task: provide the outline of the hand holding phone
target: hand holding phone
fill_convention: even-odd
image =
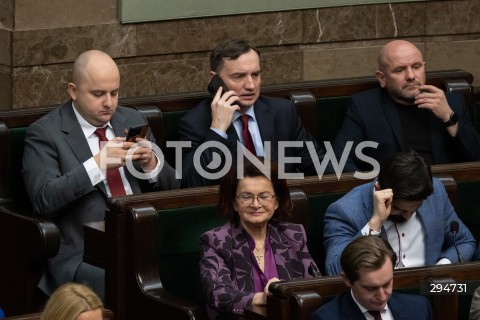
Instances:
[[[207,88],[210,94],[213,96],[215,95],[220,87],[222,87],[222,95],[231,90],[227,87],[218,74],[217,74],[213,76]],[[233,103],[230,105],[238,105],[237,103]]]
[[[222,87],[222,94],[223,94],[228,91],[229,91],[228,87],[227,87],[218,74],[217,74],[213,76],[207,88],[209,92],[212,96],[215,95],[219,88]]]
[[[143,125],[134,127],[131,127],[128,131],[126,139],[127,142],[135,142],[136,137],[141,138],[145,138],[147,134],[149,127],[147,124]]]

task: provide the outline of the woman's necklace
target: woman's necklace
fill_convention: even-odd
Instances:
[[[264,257],[265,250],[265,242],[263,242],[258,248],[257,245],[254,249],[254,255],[258,262],[260,263],[262,258]]]

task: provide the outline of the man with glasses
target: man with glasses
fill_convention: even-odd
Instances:
[[[396,268],[453,263],[471,260],[476,246],[476,241],[468,229],[460,220],[450,202],[444,187],[438,179],[432,179],[431,171],[425,160],[413,150],[396,154],[382,164],[377,180],[357,187],[329,206],[325,215],[324,240],[326,251],[326,274],[335,275],[341,273],[340,256],[345,247],[354,239],[364,235],[377,235],[387,239],[397,255]]]

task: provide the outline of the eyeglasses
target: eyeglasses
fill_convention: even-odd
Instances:
[[[256,195],[254,195],[250,193],[241,193],[238,195],[236,197],[241,205],[245,206],[249,205],[253,203],[255,198],[257,199],[258,203],[263,204],[261,205],[266,204],[272,201],[275,196],[276,195],[269,193],[271,192],[263,192]]]

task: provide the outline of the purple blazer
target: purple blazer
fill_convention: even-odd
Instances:
[[[239,221],[235,220],[205,233],[200,237],[201,251],[200,268],[202,284],[206,295],[207,311],[210,319],[224,319],[236,315],[241,315],[245,306],[250,305],[255,294],[252,263],[248,240]],[[307,248],[305,231],[302,225],[275,221],[271,220],[268,225],[268,232],[276,266],[280,280],[287,280],[307,278],[320,274],[319,270],[309,253]]]

